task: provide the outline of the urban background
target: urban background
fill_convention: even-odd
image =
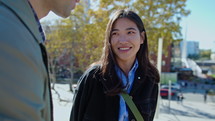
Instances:
[[[79,78],[88,66],[100,58],[102,50],[105,30],[109,17],[114,10],[122,8],[129,8],[137,12],[141,16],[145,26],[148,37],[148,41],[151,61],[158,67],[161,76],[160,91],[160,103],[163,110],[157,112],[159,112],[168,114],[171,108],[169,100],[173,101],[172,105],[177,107],[179,103],[188,101],[200,102],[204,104],[208,102],[214,104],[213,111],[214,113],[215,111],[215,49],[202,49],[200,47],[200,42],[197,40],[187,40],[186,35],[186,29],[184,35],[181,24],[182,20],[192,15],[192,11],[187,6],[187,0],[176,0],[178,1],[166,0],[162,1],[156,0],[107,0],[81,0],[81,2],[71,14],[70,18],[49,20],[42,21],[42,25],[46,35],[46,44],[49,55],[50,70],[51,74],[53,93],[57,94],[56,98],[58,106],[62,102],[72,103],[71,98],[76,84]],[[62,87],[62,84],[68,86],[69,96],[67,100],[63,99],[64,96],[60,95],[61,89],[65,90],[66,87]],[[204,119],[215,119],[215,113],[211,114],[205,113]],[[159,50],[159,40],[162,40],[162,49]],[[160,52],[161,54],[161,60],[157,59]],[[202,116],[193,115],[193,117],[198,118]],[[185,113],[188,110],[182,109]],[[215,37],[214,40],[214,48],[215,48]],[[165,103],[168,109],[165,108]],[[184,113],[178,113],[181,115]]]

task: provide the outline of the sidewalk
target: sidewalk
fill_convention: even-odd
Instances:
[[[69,84],[55,84],[55,90],[52,90],[52,94],[54,109],[54,121],[69,121],[70,115],[71,110],[72,106],[73,93],[70,91],[69,90]]]
[[[176,101],[171,101],[170,104],[170,109],[169,106],[169,101],[167,100],[161,100],[160,103],[160,110],[157,118],[155,115],[154,121],[215,121],[215,102],[207,102],[209,103],[198,102],[188,101],[184,100],[183,103],[179,103]],[[54,121],[69,121],[70,113],[71,112],[73,95],[69,90],[69,85],[67,84],[56,84],[55,86],[55,90],[52,90],[53,97],[54,111]]]
[[[215,121],[215,103],[208,103],[194,102],[184,101],[183,103],[179,103],[176,101],[171,101],[170,104],[170,109],[169,106],[169,101],[167,100],[162,100],[161,104],[160,105],[160,112],[157,119],[155,116],[154,121]]]

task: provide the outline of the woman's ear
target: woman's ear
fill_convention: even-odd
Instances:
[[[144,31],[140,33],[141,37],[141,44],[143,44],[145,39],[145,32]]]

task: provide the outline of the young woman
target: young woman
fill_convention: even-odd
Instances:
[[[127,105],[125,101],[121,95],[122,91],[128,93],[131,97],[145,121],[152,121],[155,113],[156,106],[158,94],[158,89],[159,75],[157,69],[150,63],[148,55],[148,49],[146,32],[143,23],[141,19],[137,14],[132,11],[126,10],[119,10],[114,13],[107,26],[106,31],[105,44],[104,42],[103,54],[100,61],[90,67],[82,76],[79,81],[78,86],[78,90],[74,97],[74,101],[71,114],[70,121],[130,121],[135,118],[133,114]]]

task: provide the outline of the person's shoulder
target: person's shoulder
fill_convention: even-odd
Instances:
[[[7,45],[14,46],[23,46],[27,47],[30,42],[33,42],[28,40],[32,40],[32,36],[29,32],[25,25],[20,21],[16,15],[10,11],[8,10],[4,10],[4,8],[0,8],[0,34],[1,38],[0,43],[3,43]]]
[[[88,74],[93,75],[99,72],[100,72],[101,65],[99,64],[96,64],[92,65],[89,67],[88,68],[85,72],[85,74]]]
[[[1,20],[0,24],[14,23],[15,21],[19,21],[19,20],[15,14],[9,9],[5,7],[1,6],[0,7],[0,14],[1,12],[0,17],[0,22]]]
[[[80,85],[82,84],[87,85],[93,85],[98,82],[100,75],[99,77],[100,69],[100,65],[94,65],[92,66],[91,66],[87,69],[86,70],[82,75],[79,80],[78,83],[81,83],[77,85]]]
[[[23,31],[22,31],[24,26],[22,25],[20,21],[17,17],[18,16],[13,15],[15,14],[3,7],[0,7],[0,25],[1,37],[7,37],[5,38],[10,37],[18,36],[22,35]],[[13,36],[10,35],[12,34]]]

